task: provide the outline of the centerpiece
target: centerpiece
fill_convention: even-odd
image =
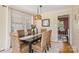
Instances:
[[[35,31],[36,25],[32,24],[31,27],[33,35],[35,34]]]

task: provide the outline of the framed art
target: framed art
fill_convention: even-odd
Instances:
[[[50,25],[50,19],[43,19],[42,22],[42,26],[45,27],[49,27]]]

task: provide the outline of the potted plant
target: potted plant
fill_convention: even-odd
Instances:
[[[36,25],[33,25],[32,23],[31,28],[34,36],[35,32]]]

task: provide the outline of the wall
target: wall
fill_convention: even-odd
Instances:
[[[5,47],[6,43],[6,41],[7,35],[6,37],[7,33],[6,35],[7,31],[6,32],[7,28],[6,26],[8,26],[6,24],[8,23],[6,22],[7,18],[6,15],[7,17],[7,7],[0,6],[0,50],[4,50],[6,46]]]
[[[74,19],[73,22],[73,42],[72,40],[73,46],[76,46],[74,47],[78,49],[78,53],[79,51],[79,6],[74,6],[73,11],[74,11],[73,14]]]
[[[68,33],[70,42],[72,45],[73,35],[73,19],[74,21],[73,17],[73,13],[72,6],[71,8],[62,10],[60,12],[60,9],[57,13],[57,16],[62,15],[69,15],[69,35]]]
[[[8,18],[8,7],[6,6],[7,7],[0,6],[0,50],[8,50],[10,47],[10,32],[9,34],[10,30],[9,32],[10,28],[9,25],[10,27],[10,20]]]
[[[50,19],[50,27],[42,27],[41,24],[41,20],[37,21],[39,20],[35,21],[34,19],[34,22],[37,26],[38,27],[40,28],[38,29],[43,28],[52,29],[52,35],[51,40],[54,41],[58,41],[58,33],[57,35],[58,32],[58,28],[57,30],[58,26],[57,27],[58,23],[58,19],[57,21],[58,16],[65,15],[69,15],[70,18],[69,19],[70,24],[69,25],[70,29],[69,33],[70,31],[69,37],[70,35],[70,42],[72,45],[72,31],[73,33],[72,27],[73,29],[72,22],[73,24],[72,17],[72,8],[67,8],[69,9],[64,9],[56,11],[52,11],[43,13],[42,14],[43,19]]]

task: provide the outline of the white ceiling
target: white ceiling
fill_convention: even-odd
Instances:
[[[9,7],[13,8],[24,11],[29,13],[36,14],[36,11],[39,6],[40,5],[9,5]],[[42,5],[41,12],[43,12],[54,11],[66,8],[70,8],[72,6],[70,5]]]

